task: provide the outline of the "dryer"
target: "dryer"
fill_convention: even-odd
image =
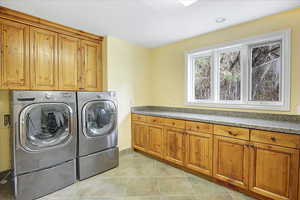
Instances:
[[[116,96],[115,92],[77,92],[78,120],[78,152],[77,165],[78,179],[82,180],[100,173],[115,167],[118,165],[119,155],[119,151],[117,145],[118,140],[117,119],[117,109],[118,111]]]
[[[77,135],[76,92],[42,91],[11,91],[11,98],[12,121],[13,125],[12,129],[13,143],[13,157],[12,161],[14,181],[14,192],[16,200],[30,200],[38,198],[70,185],[76,181],[76,155]]]

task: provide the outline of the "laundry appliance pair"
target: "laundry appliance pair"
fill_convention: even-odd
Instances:
[[[75,183],[76,179],[82,180],[117,166],[118,162],[117,131],[117,104],[115,92],[80,92],[54,91],[11,91],[12,128],[13,160],[12,158],[14,195],[16,200],[32,200],[46,195]]]

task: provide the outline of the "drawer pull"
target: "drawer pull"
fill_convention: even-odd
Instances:
[[[233,136],[238,136],[238,134],[236,134],[230,131],[228,131],[229,134]]]
[[[173,127],[175,124],[175,122],[172,122]]]
[[[195,128],[199,129],[201,127],[198,126]]]
[[[276,139],[273,135],[270,139],[274,142],[276,142]]]

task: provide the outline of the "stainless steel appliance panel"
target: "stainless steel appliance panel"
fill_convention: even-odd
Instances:
[[[78,116],[78,131],[79,137],[78,145],[79,143],[78,155],[79,157],[84,156],[111,148],[116,147],[118,142],[117,119],[117,103],[116,96],[114,92],[77,92]],[[111,126],[103,127],[102,130],[99,130],[99,135],[95,130],[93,136],[93,131],[89,132],[88,127],[98,127],[88,124],[89,120],[88,112],[92,109],[94,105],[94,109],[100,109],[98,113],[102,112],[111,113],[107,120],[113,120],[113,125]],[[102,131],[106,129],[106,134]],[[104,121],[101,118],[100,121]],[[101,109],[100,107],[104,107]]]
[[[12,112],[13,124],[12,132],[13,140],[13,167],[15,176],[37,170],[50,167],[76,158],[77,134],[77,127],[76,98],[76,94],[72,92],[44,91],[13,91],[11,94],[12,105],[11,103],[13,114]],[[26,145],[26,140],[33,140],[31,135],[25,132],[29,131],[25,128],[26,120],[28,118],[21,118],[21,113],[26,111],[27,108],[42,105],[51,105],[54,104],[64,105],[70,108],[70,113],[68,127],[65,128],[69,134],[64,141],[53,146],[44,146],[34,145],[34,143],[29,143],[32,145]]]
[[[76,180],[76,172],[75,174],[76,169],[75,160],[73,160],[47,169],[41,170],[15,177],[15,200],[32,200],[46,195],[68,186],[73,184]]]
[[[113,168],[118,166],[119,162],[119,150],[116,146],[116,148],[114,148],[99,152],[78,158],[78,169],[77,167],[78,173],[78,179],[81,180],[88,178],[95,175]]]

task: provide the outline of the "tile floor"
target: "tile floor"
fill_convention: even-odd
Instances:
[[[40,200],[252,200],[254,199],[239,193],[228,189],[210,182],[206,180],[184,172],[180,170],[135,152],[129,152],[121,155],[119,167],[102,174],[77,183],[62,190],[39,199]],[[11,199],[8,186],[4,186],[0,185],[0,200],[9,200]]]

